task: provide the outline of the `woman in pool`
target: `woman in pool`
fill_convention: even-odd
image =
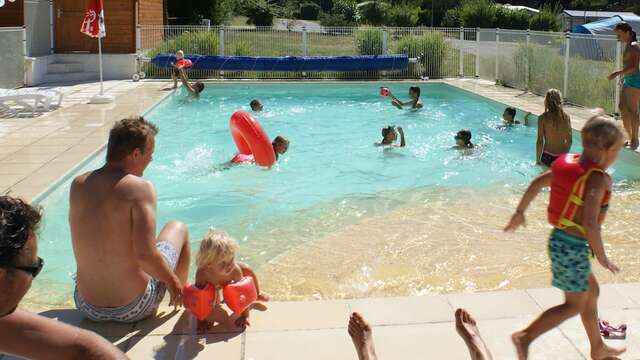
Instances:
[[[631,140],[624,145],[636,150],[639,146],[640,106],[640,44],[638,43],[636,33],[629,24],[625,22],[620,22],[614,29],[617,35],[619,41],[627,44],[623,57],[624,68],[611,74],[608,77],[609,81],[621,75],[624,77],[622,90],[619,107],[622,115],[623,123],[625,129]]]
[[[406,145],[404,133],[403,129],[400,126],[397,133],[394,126],[388,126],[382,129],[382,136],[383,138],[381,142],[374,145],[379,146],[402,147]],[[395,144],[399,132],[401,140],[399,145]]]
[[[562,105],[562,96],[559,90],[553,89],[548,90],[544,101],[545,107],[545,111],[538,119],[538,123],[536,149],[536,160],[537,164],[542,164],[548,167],[561,155],[569,152],[572,144],[572,132],[571,123],[569,115],[564,112]]]

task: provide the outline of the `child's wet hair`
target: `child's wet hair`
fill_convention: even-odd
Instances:
[[[472,135],[471,131],[468,129],[462,129],[457,132],[457,133],[455,137],[456,140],[460,140],[464,141],[465,145],[467,146],[471,145],[471,141]]]
[[[505,110],[505,112],[514,118],[515,118],[516,114],[516,109],[513,107],[507,107]]]
[[[420,97],[421,91],[420,87],[416,86],[411,86],[409,89],[409,91],[416,93],[417,97]]]
[[[597,115],[590,118],[583,127],[581,131],[582,142],[583,148],[587,148],[605,150],[609,149],[613,146],[620,144],[624,141],[624,133],[618,124],[604,116],[600,115]]]
[[[199,250],[196,256],[196,264],[198,268],[202,268],[212,264],[218,264],[219,262],[234,256],[237,250],[237,245],[234,239],[225,232],[210,228],[207,233],[201,241]]]
[[[205,87],[204,83],[198,81],[194,84],[194,88],[197,94],[199,94],[203,91]]]
[[[256,99],[253,99],[250,103],[250,105],[251,109],[255,111],[261,104],[260,100]]]
[[[286,137],[279,135],[275,137],[272,142],[272,146],[274,146],[280,143],[289,145],[289,141]]]
[[[383,138],[386,138],[387,135],[392,132],[395,131],[395,127],[393,126],[388,126],[384,128],[383,128],[381,132]]]

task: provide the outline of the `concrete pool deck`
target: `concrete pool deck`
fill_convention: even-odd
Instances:
[[[69,309],[40,311],[42,315],[94,331],[108,339],[134,359],[222,359],[229,360],[358,359],[346,329],[350,312],[359,311],[371,322],[379,359],[469,359],[465,345],[456,333],[453,314],[456,308],[464,307],[474,315],[485,340],[493,352],[495,359],[516,359],[509,335],[527,324],[543,310],[562,301],[562,293],[555,289],[528,289],[504,291],[410,297],[268,303],[269,309],[265,312],[252,311],[251,326],[241,333],[233,328],[232,319],[220,312],[220,323],[207,333],[197,333],[193,317],[184,310],[175,311],[166,305],[161,307],[158,318],[127,325],[110,323],[99,324],[84,320],[78,312]],[[615,324],[626,323],[629,329],[626,340],[606,340],[611,346],[627,346],[627,351],[620,359],[640,359],[640,291],[640,283],[603,285],[599,304],[601,317]],[[531,347],[531,359],[588,359],[589,345],[579,318],[575,317],[538,339]]]

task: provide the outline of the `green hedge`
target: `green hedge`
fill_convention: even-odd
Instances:
[[[356,46],[360,55],[379,55],[383,54],[383,32],[381,29],[369,28],[364,28],[355,32]]]
[[[439,32],[428,32],[420,36],[408,35],[403,37],[396,43],[396,53],[401,53],[406,54],[411,58],[421,57],[420,63],[423,68],[423,73],[431,77],[441,77],[445,75],[444,70],[444,66],[450,54],[450,47],[443,33]],[[440,61],[433,61],[433,59],[440,59]]]

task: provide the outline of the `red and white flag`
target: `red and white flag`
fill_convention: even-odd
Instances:
[[[104,17],[103,0],[90,0],[88,9],[84,19],[82,23],[80,31],[85,34],[91,37],[96,38],[102,38],[106,36],[106,31]]]

